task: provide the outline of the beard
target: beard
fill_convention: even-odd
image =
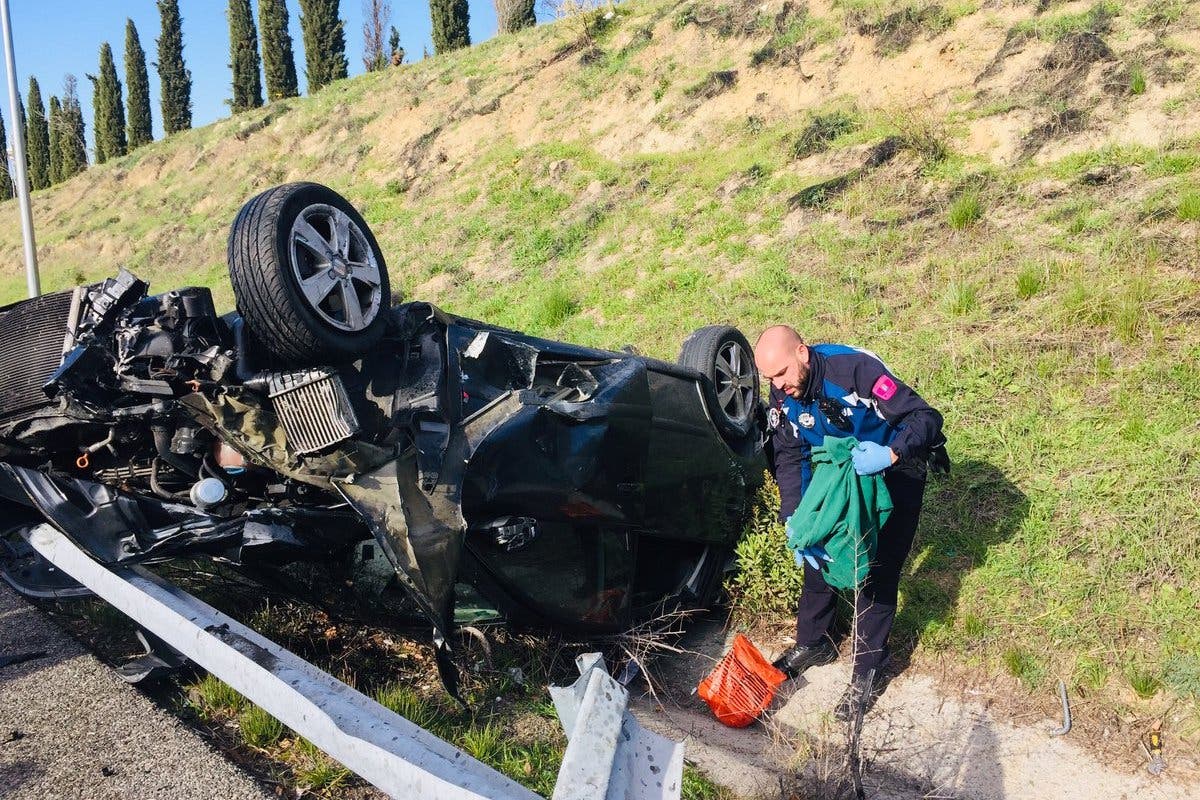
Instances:
[[[810,364],[798,364],[797,371],[797,381],[794,397],[798,398],[802,396],[807,388],[811,371]],[[788,394],[792,394],[790,391]]]

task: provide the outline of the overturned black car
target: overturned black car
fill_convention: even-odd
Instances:
[[[704,327],[686,341],[678,364],[549,341],[452,315],[419,301],[392,307],[384,259],[367,225],[351,205],[329,188],[305,182],[276,187],[248,201],[232,225],[227,256],[239,312],[219,316],[205,288],[187,288],[148,297],[148,285],[124,270],[102,283],[39,297],[0,308],[0,496],[7,525],[0,538],[0,575],[30,597],[68,597],[82,590],[44,564],[23,538],[32,526],[47,521],[104,564],[117,565],[210,556],[314,601],[347,602],[381,622],[413,606],[434,625],[440,644],[454,627],[456,593],[473,589],[513,623],[597,632],[619,630],[669,604],[706,604],[718,584],[762,476],[762,407],[750,347],[736,328]]]

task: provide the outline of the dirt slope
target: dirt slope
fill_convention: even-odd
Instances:
[[[1194,15],[1152,11],[1182,4],[1155,2],[1127,5],[1122,13],[1089,22],[1086,17],[1105,2],[901,4],[858,2],[788,2],[763,3],[643,2],[622,7],[615,20],[589,25],[578,17],[516,37],[500,37],[462,54],[427,60],[401,69],[340,82],[312,98],[291,100],[175,136],[34,195],[40,252],[47,290],[102,276],[123,262],[150,276],[219,284],[226,227],[243,200],[271,185],[300,178],[330,183],[358,202],[381,192],[405,190],[409,204],[436,205],[451,200],[449,192],[479,181],[478,155],[503,142],[519,148],[564,141],[593,141],[597,154],[614,159],[703,150],[743,123],[765,130],[835,103],[850,104],[911,126],[931,127],[952,140],[957,152],[1003,165],[1028,157],[1044,161],[1109,143],[1154,146],[1192,136],[1200,126],[1192,77],[1200,34]],[[15,204],[0,205],[1,299],[20,297],[21,244]],[[713,73],[732,72],[731,83],[704,87]],[[1134,95],[1131,69],[1142,75],[1142,90]],[[601,52],[609,55],[598,71],[587,67]],[[385,250],[396,239],[382,223]]]

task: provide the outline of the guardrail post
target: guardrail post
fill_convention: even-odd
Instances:
[[[553,795],[553,800],[679,800],[681,795],[684,746],[644,729],[627,709],[629,692],[608,674],[600,653],[589,653],[576,658],[581,677],[571,686],[550,688],[552,698],[569,740]]]

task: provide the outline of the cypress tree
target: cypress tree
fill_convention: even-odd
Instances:
[[[27,133],[27,159],[31,189],[42,189],[50,186],[49,167],[49,137],[45,110],[36,78],[30,76],[28,103],[29,115]]]
[[[160,77],[161,87],[161,101],[164,131],[168,135],[191,128],[191,72],[186,68],[183,57],[182,23],[177,0],[156,0],[161,20],[161,37],[157,40],[158,60],[155,65]]]
[[[470,45],[469,24],[469,13],[467,0],[430,0],[430,9],[432,25],[432,36],[435,52],[439,54]]]
[[[0,200],[10,199],[14,196],[14,192],[12,179],[9,173],[7,154],[7,138],[3,118],[0,116]]]
[[[101,45],[99,60],[99,76],[86,76],[93,82],[94,92],[93,104],[96,163],[103,163],[109,159],[119,157],[126,153],[125,119],[121,85],[117,75],[110,45],[106,42]]]
[[[58,184],[64,179],[62,168],[62,117],[61,104],[57,96],[51,95],[49,103],[49,134],[50,146],[49,150],[50,172],[50,179],[52,184]]]
[[[263,106],[257,33],[249,0],[229,0],[227,14],[230,30],[230,49],[233,96],[231,103],[232,112],[236,113]]]
[[[498,23],[498,33],[509,33],[536,25],[535,0],[494,0]]]
[[[69,73],[64,80],[64,94],[62,101],[60,136],[61,148],[61,171],[63,180],[68,179],[87,168],[87,160],[84,122],[76,88],[76,78]]]
[[[306,59],[306,75],[309,93],[315,92],[332,81],[347,77],[348,63],[345,53],[344,23],[338,16],[339,0],[299,0],[301,11],[301,23]]]
[[[400,36],[399,32],[395,26],[391,26],[389,38],[389,58],[391,66],[400,66],[403,62],[405,53],[404,49],[400,46]]]
[[[288,13],[285,0],[259,0],[259,25],[262,41],[262,57],[266,83],[268,102],[298,96],[296,69],[291,37],[288,31]]]
[[[125,62],[128,115],[127,129],[128,133],[128,149],[133,150],[152,141],[152,128],[148,79],[145,54],[132,19],[127,19],[125,42]]]

